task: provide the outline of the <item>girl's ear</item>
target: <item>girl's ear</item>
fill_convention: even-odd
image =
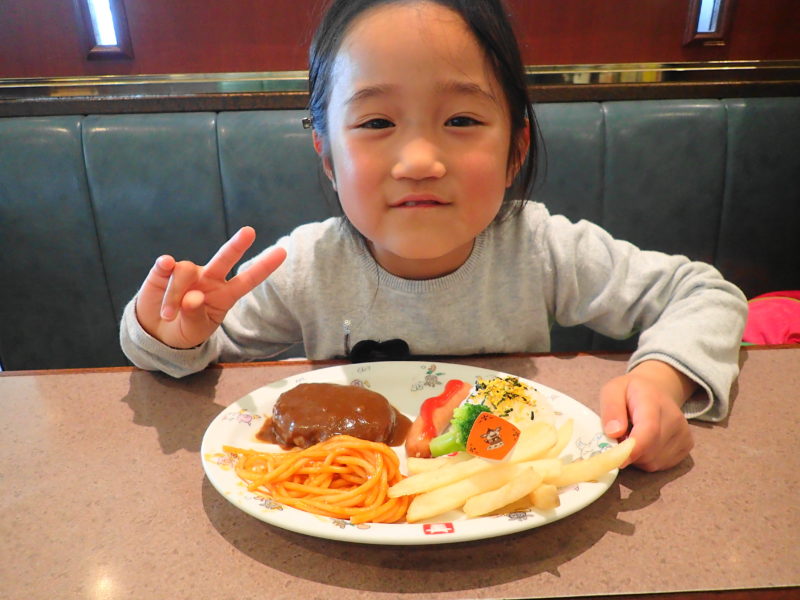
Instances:
[[[511,186],[515,177],[516,177],[525,161],[530,148],[530,131],[528,119],[525,119],[524,125],[521,130],[516,141],[517,147],[517,153],[512,155],[508,166],[507,181],[506,183],[507,187]]]
[[[312,129],[312,137],[314,148],[322,162],[323,170],[328,178],[330,180],[334,190],[336,190],[336,184],[332,165],[329,154],[325,149],[325,145],[322,137],[318,135],[316,131]]]

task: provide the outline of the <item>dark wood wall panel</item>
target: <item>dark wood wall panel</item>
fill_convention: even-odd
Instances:
[[[128,16],[132,34],[143,49],[157,49],[157,53],[149,51],[142,57],[144,72],[235,72],[293,70],[305,69],[307,48],[317,20],[317,0],[229,0],[219,1],[197,0],[138,0],[129,3]]]
[[[775,60],[800,58],[800,2],[793,0],[736,0],[730,39],[725,46],[683,46],[682,39],[688,13],[689,0],[514,0],[511,4],[517,23],[518,34],[527,64],[596,64],[646,62],[671,62],[725,60]]]
[[[0,0],[0,77],[45,77],[79,75],[239,72],[297,70],[305,69],[308,43],[318,18],[318,2],[314,0],[138,0],[125,2],[128,23],[134,54],[133,59],[87,60],[81,37],[80,22],[73,0]]]
[[[305,70],[308,41],[319,16],[319,0],[129,0],[125,2],[134,55],[130,60],[87,61],[74,0],[0,0],[0,77],[46,77],[75,75],[193,73]],[[690,0],[507,0],[516,20],[526,63],[532,65],[729,60],[771,60],[800,59],[800,0],[737,0],[729,45],[722,47],[685,47],[681,44]]]
[[[27,77],[78,74],[86,73],[79,37],[79,19],[71,0],[0,0],[0,77]]]

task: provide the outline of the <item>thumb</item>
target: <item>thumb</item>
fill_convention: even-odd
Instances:
[[[601,421],[603,425],[603,430],[606,435],[612,438],[618,439],[625,435],[628,431],[629,427],[629,420],[627,402],[627,394],[628,378],[623,376],[613,379],[604,386],[601,391]]]

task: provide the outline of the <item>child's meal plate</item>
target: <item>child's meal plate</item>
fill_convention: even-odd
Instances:
[[[447,380],[459,379],[473,385],[476,378],[504,377],[509,374],[470,366],[454,364],[404,361],[354,364],[318,369],[281,380],[255,390],[224,409],[209,425],[202,440],[201,453],[204,470],[210,482],[232,504],[251,516],[283,529],[326,539],[372,544],[409,545],[461,542],[505,535],[537,527],[571,515],[597,500],[614,483],[618,470],[612,470],[597,481],[576,484],[560,490],[560,506],[549,510],[529,509],[512,513],[468,519],[461,511],[451,511],[428,521],[417,523],[368,523],[353,525],[350,521],[317,515],[282,505],[267,497],[249,491],[233,469],[232,456],[222,451],[225,445],[267,452],[281,452],[280,447],[260,441],[255,437],[279,396],[300,383],[331,383],[360,385],[382,394],[393,406],[414,420],[423,400],[441,393]],[[599,417],[579,402],[555,390],[530,380],[518,378],[533,387],[549,401],[555,414],[556,427],[568,419],[573,419],[573,437],[560,456],[566,460],[586,458],[617,444],[603,434]],[[406,473],[405,454],[403,445],[394,447],[400,458],[402,472]]]

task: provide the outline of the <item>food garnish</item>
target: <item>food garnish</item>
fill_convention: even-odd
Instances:
[[[482,412],[492,412],[487,405],[466,403],[455,409],[448,429],[442,434],[432,439],[430,443],[431,456],[436,457],[465,450],[469,436],[475,421]]]
[[[494,377],[486,379],[481,377],[476,378],[475,387],[467,402],[485,405],[496,415],[510,421],[518,427],[523,427],[538,418],[538,412],[544,412],[546,403],[536,389],[514,376],[507,376],[503,377]]]

